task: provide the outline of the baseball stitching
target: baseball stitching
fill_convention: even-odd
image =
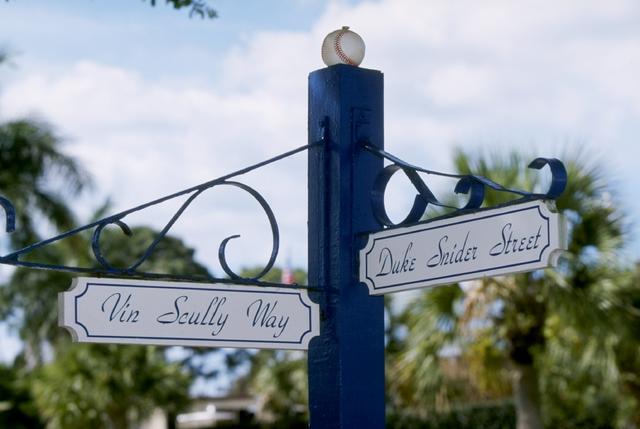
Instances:
[[[340,42],[342,37],[348,30],[343,30],[338,33],[338,34],[335,39],[334,44],[334,48],[339,58],[345,63],[356,67],[356,63],[349,56],[345,54],[343,50]]]

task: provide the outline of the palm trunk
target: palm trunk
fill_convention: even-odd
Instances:
[[[108,427],[115,429],[127,429],[130,427],[130,423],[127,414],[126,410],[118,409],[113,409],[107,412],[108,417],[109,421]]]
[[[42,363],[41,353],[36,341],[27,339],[24,343],[24,353],[27,369],[32,370],[41,367],[43,362]]]
[[[517,420],[517,429],[543,429],[541,410],[539,380],[538,375],[538,371],[533,364],[514,364],[513,377],[513,389]]]

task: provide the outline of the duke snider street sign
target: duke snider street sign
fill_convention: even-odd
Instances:
[[[566,247],[566,229],[564,217],[555,211],[553,202],[537,200],[424,223],[409,227],[390,229],[369,235],[367,245],[360,252],[360,281],[367,285],[371,294],[375,295],[417,288],[422,288],[468,280],[535,270],[555,265],[559,256]]]
[[[59,324],[69,330],[75,341],[84,342],[224,347],[295,349],[307,349],[310,339],[319,334],[319,306],[310,300],[306,290],[256,286],[111,279],[82,277],[74,280],[71,290],[59,294]]]

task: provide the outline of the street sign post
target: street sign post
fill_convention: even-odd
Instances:
[[[555,265],[558,257],[566,247],[566,230],[563,217],[555,211],[550,201],[536,200],[423,223],[409,227],[395,228],[370,234],[366,247],[360,251],[360,280],[367,285],[371,294],[375,295],[417,288],[422,288],[491,276],[496,276],[534,270]]]
[[[553,265],[566,245],[564,219],[553,210],[553,201],[566,189],[567,173],[563,164],[555,158],[537,158],[528,166],[538,170],[548,166],[551,173],[550,188],[544,195],[510,188],[478,175],[441,173],[415,166],[385,151],[383,124],[383,74],[341,63],[312,73],[309,78],[308,144],[228,174],[123,211],[0,256],[0,264],[26,268],[62,271],[91,277],[78,277],[69,291],[59,294],[60,324],[71,331],[74,340],[85,342],[308,350],[310,429],[385,428],[385,364],[384,293],[533,270]],[[245,277],[231,269],[226,259],[226,246],[240,235],[230,235],[219,244],[218,259],[226,277],[145,271],[145,264],[181,216],[199,196],[215,187],[225,187],[250,196],[266,214],[272,238],[271,256],[265,266],[255,276]],[[261,281],[273,267],[279,250],[279,229],[274,212],[259,191],[240,181],[242,175],[302,152],[308,152],[308,286]],[[106,227],[118,227],[125,235],[134,235],[125,220],[130,215],[171,200],[182,200],[176,212],[139,257],[124,266],[111,263],[101,245],[101,234]],[[455,192],[468,194],[467,205],[445,218],[419,223],[429,205],[442,206],[418,173],[458,178]],[[93,261],[89,264],[60,265],[38,260],[36,251],[71,237],[90,232]],[[393,175],[403,171],[418,192],[408,216],[396,227],[388,217],[384,206],[387,184]],[[497,208],[482,208],[485,188],[518,196],[517,202]],[[16,211],[10,201],[0,195],[7,233],[15,230]],[[341,59],[345,53],[338,41],[332,45]]]
[[[308,208],[309,283],[323,288],[318,296],[323,316],[320,335],[311,342],[308,355],[310,429],[355,428],[380,429],[385,427],[384,360],[384,297],[371,297],[357,279],[357,250],[365,244],[359,235],[378,227],[369,198],[376,176],[383,170],[383,160],[365,153],[359,146],[359,140],[366,140],[379,149],[384,149],[383,122],[383,74],[377,71],[340,64],[313,72],[309,78],[309,143],[322,139],[322,145],[309,150],[309,189]]]
[[[71,290],[59,294],[59,313],[60,325],[68,329],[76,341],[83,342],[223,347],[298,349],[307,349],[310,339],[319,334],[319,306],[310,300],[306,290],[254,286],[135,280],[131,279],[110,279],[81,277],[74,280]]]

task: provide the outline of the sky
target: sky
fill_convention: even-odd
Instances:
[[[0,47],[11,54],[10,66],[0,68],[0,121],[30,116],[48,121],[65,140],[64,150],[78,159],[94,177],[95,188],[72,206],[86,219],[109,197],[114,213],[209,180],[307,143],[307,75],[323,66],[319,49],[326,34],[347,24],[365,40],[366,52],[362,67],[383,71],[385,82],[385,149],[412,163],[434,170],[451,171],[454,148],[499,153],[519,150],[532,158],[580,153],[603,170],[616,201],[629,218],[627,258],[634,260],[640,256],[640,177],[636,172],[640,151],[640,4],[635,0],[498,1],[396,0],[360,1],[291,0],[287,1],[235,0],[209,1],[219,12],[218,20],[188,19],[188,12],[136,0],[12,0],[0,3]],[[218,275],[223,274],[216,257],[219,241],[234,233],[243,237],[229,244],[228,259],[233,269],[266,263],[271,249],[271,234],[266,217],[256,202],[238,190],[215,188],[200,196],[172,231],[196,250],[196,257]],[[302,154],[243,177],[244,182],[256,188],[272,206],[281,231],[281,248],[277,263],[306,267],[306,157]],[[392,217],[401,220],[413,200],[406,184],[394,182],[388,203]],[[162,227],[176,209],[176,201],[139,214],[130,223]],[[455,183],[437,189],[449,194]]]

